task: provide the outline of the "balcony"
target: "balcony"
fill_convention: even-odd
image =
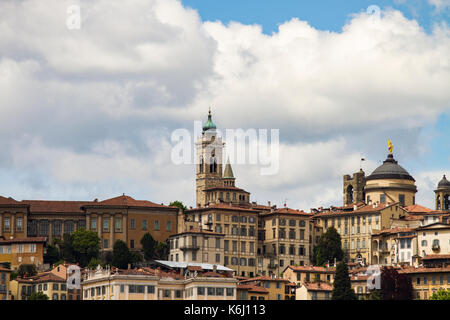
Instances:
[[[180,246],[180,250],[184,251],[191,250],[199,250],[199,246],[195,244],[191,245],[184,245]]]
[[[434,252],[439,252],[440,250],[440,246],[438,245],[434,245],[433,244],[432,249]]]
[[[266,266],[270,269],[274,269],[278,267],[278,265],[274,263],[270,262],[272,263],[270,263]]]

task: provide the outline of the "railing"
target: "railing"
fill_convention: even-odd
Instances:
[[[180,250],[199,250],[199,245],[182,245],[181,247],[180,245]]]

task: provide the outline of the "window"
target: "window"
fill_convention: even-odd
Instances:
[[[4,221],[4,229],[5,231],[9,231],[10,229],[10,219],[9,217],[5,217],[3,223]]]
[[[105,218],[103,221],[103,231],[104,231],[108,232],[109,230],[109,218]]]
[[[135,229],[135,219],[130,219],[130,229]]]
[[[23,227],[22,222],[22,218],[17,218],[16,223],[16,229],[17,231],[21,231]]]
[[[105,249],[109,248],[109,243],[108,239],[104,239],[104,247]]]
[[[64,226],[64,233],[67,234],[71,235],[74,231],[74,222],[69,220],[70,221],[65,221]]]
[[[229,240],[224,240],[224,251],[227,252],[229,251]]]
[[[405,195],[403,194],[399,194],[399,201],[402,206],[406,205],[405,204]]]
[[[58,291],[59,289],[59,285],[55,283],[54,283],[52,287],[52,288],[54,291]]]
[[[97,219],[94,217],[92,217],[91,220],[91,230],[96,230],[97,228]]]
[[[172,229],[171,221],[167,221],[166,226],[166,231],[171,231]]]
[[[18,253],[23,253],[24,251],[24,245],[23,244],[19,244],[18,247]]]
[[[119,218],[117,219],[116,220],[116,230],[119,231],[121,230],[121,219]]]
[[[223,296],[224,294],[224,288],[216,288],[216,296]]]
[[[156,220],[154,222],[154,230],[159,230],[159,222],[160,221]]]
[[[130,240],[130,248],[134,248],[134,240]]]
[[[234,288],[226,288],[226,295],[229,296],[233,296],[234,294]]]
[[[35,253],[36,251],[36,244],[32,243],[34,244],[30,244],[29,246],[30,250],[30,253]]]
[[[39,235],[42,236],[48,236],[49,232],[49,221],[47,220],[41,220],[40,223]]]
[[[52,296],[52,300],[58,300],[58,294],[56,293],[55,292]]]
[[[145,220],[142,220],[142,230],[147,230],[148,228],[147,220],[143,219]]]
[[[197,295],[205,295],[205,287],[197,287]]]
[[[207,291],[208,296],[214,296],[215,294],[215,288],[213,287],[209,287],[208,286]]]
[[[220,254],[216,254],[216,262],[220,262]]]
[[[155,286],[151,285],[147,286],[147,293],[152,294],[156,293],[155,292]]]
[[[386,195],[385,194],[381,194],[380,197],[380,203],[386,203]]]
[[[124,293],[125,289],[124,291],[125,287],[125,285],[121,284],[123,285],[120,285],[120,293]]]
[[[62,228],[62,222],[59,220],[54,220],[53,223],[53,231],[52,229],[53,236],[61,236]]]

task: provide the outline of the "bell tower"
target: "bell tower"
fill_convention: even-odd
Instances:
[[[208,118],[203,127],[202,135],[198,140],[196,144],[196,155],[197,159],[196,172],[196,207],[204,207],[208,202],[206,198],[206,194],[205,189],[221,186],[223,185],[222,175],[223,169],[223,152],[224,144],[221,137],[217,135],[216,127],[212,120],[211,112],[209,109]]]

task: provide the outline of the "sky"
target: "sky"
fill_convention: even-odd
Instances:
[[[386,158],[388,138],[394,143],[394,157],[415,178],[419,191],[416,198],[418,203],[433,208],[434,189],[444,173],[450,175],[450,0],[380,1],[279,1],[121,0],[69,0],[23,1],[0,1],[0,142],[0,195],[17,199],[89,200],[110,198],[124,193],[133,197],[166,204],[179,199],[189,206],[195,204],[195,168],[193,164],[175,164],[171,157],[174,147],[171,134],[182,127],[193,131],[194,121],[206,121],[209,107],[217,128],[279,129],[279,171],[273,175],[260,175],[261,165],[233,165],[236,185],[250,192],[252,201],[282,205],[307,211],[313,207],[342,204],[342,176],[358,171],[363,156],[362,167],[368,176]],[[72,5],[80,7],[80,26],[76,25],[77,17]]]

